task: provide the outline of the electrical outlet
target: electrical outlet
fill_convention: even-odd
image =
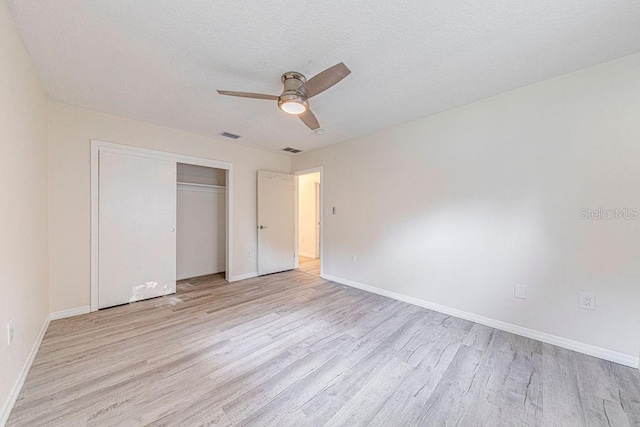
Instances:
[[[595,310],[595,294],[591,293],[584,292],[580,292],[579,307],[580,308],[591,310]]]
[[[357,256],[354,254],[353,253],[350,257],[350,261],[353,265],[354,264],[357,262]]]
[[[303,236],[302,239],[302,243],[305,243],[306,241],[306,237]]]
[[[252,251],[250,248],[247,252],[247,256],[250,257],[252,257]]]
[[[514,293],[515,298],[526,299],[527,299],[527,286],[525,285],[519,284],[515,284]]]
[[[14,337],[14,330],[13,323],[13,319],[10,319],[8,323],[7,324],[7,346],[11,345]]]

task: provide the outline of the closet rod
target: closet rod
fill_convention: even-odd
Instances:
[[[200,187],[213,188],[224,189],[227,187],[225,186],[208,184],[199,184],[195,183],[183,182],[178,181],[177,184],[179,185],[183,185]]]

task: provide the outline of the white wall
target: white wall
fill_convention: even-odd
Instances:
[[[210,188],[179,184],[177,195],[177,215],[176,248],[177,259],[176,272],[178,280],[206,275],[225,271],[226,233],[226,192],[224,188]]]
[[[291,161],[288,156],[270,153],[238,145],[231,141],[221,141],[185,132],[93,111],[56,102],[49,102],[49,154],[50,282],[50,303],[52,312],[90,305],[90,140],[93,139],[230,162],[234,165],[234,218],[233,275],[241,275],[257,271],[256,257],[247,257],[248,250],[256,254],[256,170],[262,169],[289,173]]]
[[[48,316],[47,193],[46,97],[18,32],[4,2],[0,2],[0,183],[0,324],[0,426],[8,415],[9,405],[19,390],[15,387]],[[6,346],[6,323],[13,318],[15,337],[11,346]]]
[[[324,235],[325,273],[479,315],[611,350],[638,358],[640,338],[640,220],[581,220],[581,208],[640,208],[640,53],[362,137],[295,157],[293,170],[324,166],[324,207],[337,207],[337,214],[326,217]],[[596,293],[596,311],[588,311],[577,307],[580,289]],[[514,283],[527,284],[530,293],[527,300],[514,299]],[[357,264],[349,263],[349,254],[357,254]]]
[[[301,175],[298,178],[298,251],[300,255],[315,258],[316,256],[317,223],[316,190],[316,183],[320,183],[320,173],[316,172],[311,174]]]

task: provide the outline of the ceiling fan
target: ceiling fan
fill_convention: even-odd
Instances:
[[[309,108],[308,99],[321,93],[330,88],[350,74],[351,71],[341,62],[325,70],[308,80],[301,73],[295,72],[287,72],[282,75],[281,79],[284,86],[283,92],[280,96],[264,94],[231,91],[217,90],[220,95],[232,96],[277,101],[278,107],[286,113],[298,116],[310,129],[315,130],[320,128],[319,122]]]

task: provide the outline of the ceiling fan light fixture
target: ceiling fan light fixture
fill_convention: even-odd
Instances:
[[[293,115],[298,115],[304,113],[308,108],[308,104],[307,100],[303,97],[297,94],[283,94],[279,99],[278,103],[278,107],[284,112]]]
[[[296,101],[289,100],[289,101],[282,102],[279,106],[282,111],[289,114],[296,115],[301,114],[305,112],[307,108],[303,103]]]

